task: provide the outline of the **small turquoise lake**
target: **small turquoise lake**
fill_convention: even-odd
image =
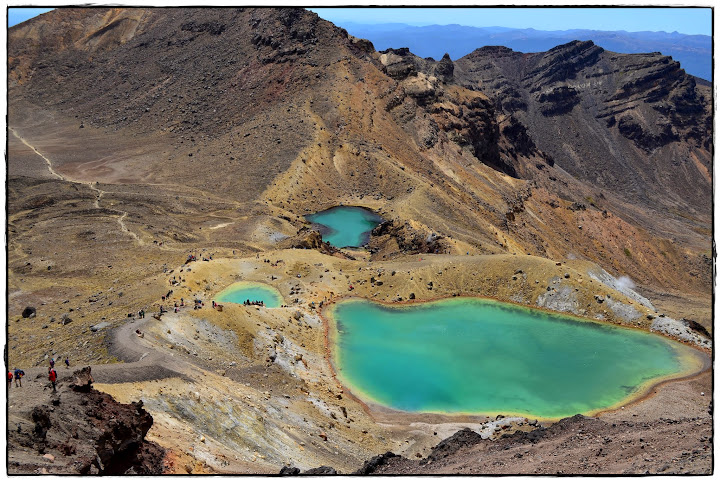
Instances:
[[[248,282],[244,281],[235,283],[223,290],[214,297],[217,302],[226,302],[242,304],[247,300],[251,301],[262,301],[265,307],[271,308],[280,307],[283,303],[283,298],[279,291],[273,287],[262,283]]]
[[[579,413],[588,414],[619,406],[644,394],[655,383],[700,371],[704,365],[703,354],[683,344],[639,330],[623,328],[480,298],[457,298],[395,307],[355,298],[338,301],[322,311],[329,321],[333,365],[339,380],[361,399],[402,411],[494,415],[499,413],[554,419]]]
[[[317,227],[324,241],[328,241],[331,245],[339,248],[348,247],[360,247],[367,244],[371,230],[382,222],[383,218],[365,208],[349,206],[338,206],[314,214],[306,215],[306,219]]]

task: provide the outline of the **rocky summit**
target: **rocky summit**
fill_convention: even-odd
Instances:
[[[59,8],[8,29],[7,259],[8,263],[7,369],[24,368],[23,387],[9,383],[8,474],[154,474],[158,473],[347,474],[578,474],[711,473],[712,233],[712,85],[686,73],[678,62],[659,53],[621,54],[607,51],[588,41],[574,41],[542,53],[519,53],[504,47],[482,47],[462,58],[422,59],[401,46],[384,51],[301,8]],[[560,421],[498,415],[402,412],[375,404],[338,381],[332,362],[332,335],[322,308],[348,295],[388,303],[420,302],[454,296],[479,296],[653,332],[694,346],[706,367],[686,378],[642,387],[635,400],[588,418],[579,416]],[[383,218],[363,248],[331,247],[304,216],[339,205],[365,207]],[[215,302],[217,293],[239,280],[271,285],[284,296],[281,308]],[[68,375],[78,366],[90,366],[94,389]],[[55,393],[45,371],[52,358],[60,372]]]

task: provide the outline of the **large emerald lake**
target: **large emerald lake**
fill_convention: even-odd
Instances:
[[[278,290],[271,286],[265,284],[252,282],[243,281],[234,283],[216,295],[214,299],[218,302],[228,302],[242,304],[247,300],[251,301],[262,301],[265,307],[271,308],[280,307],[283,302],[282,296]]]
[[[313,214],[305,216],[307,220],[315,224],[325,241],[336,247],[360,247],[368,242],[370,231],[383,221],[382,217],[364,208],[349,206],[338,206]]]
[[[399,410],[417,412],[491,414],[503,413],[546,418],[557,418],[615,407],[644,392],[655,382],[696,372],[703,366],[702,354],[687,346],[647,332],[579,319],[485,299],[473,298],[454,298],[444,300],[393,307],[361,299],[346,299],[332,305],[322,313],[331,319],[332,360],[339,379],[361,399]]]

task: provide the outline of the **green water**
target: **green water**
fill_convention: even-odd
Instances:
[[[305,216],[307,220],[317,225],[324,241],[328,241],[332,245],[339,248],[346,247],[360,247],[368,242],[370,231],[384,220],[381,217],[364,208],[347,206],[338,206],[318,213]]]
[[[231,285],[219,293],[215,298],[216,302],[228,302],[241,304],[247,300],[254,301],[263,301],[265,307],[273,308],[280,307],[283,303],[282,295],[274,288],[265,284],[248,282],[238,282]]]
[[[699,369],[699,353],[679,343],[649,333],[547,313],[489,300],[472,298],[457,298],[393,308],[361,299],[348,299],[332,305],[326,312],[335,322],[333,360],[339,379],[361,398],[399,410],[421,412],[494,414],[500,413],[549,418],[557,418],[582,413],[589,413],[617,405],[647,388],[651,380],[684,375]]]

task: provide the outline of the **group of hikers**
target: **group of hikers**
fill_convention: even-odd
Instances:
[[[187,264],[191,262],[197,261],[197,256],[193,254],[188,254],[185,264]],[[206,262],[212,260],[212,254],[210,254],[206,257],[201,255],[201,260]]]
[[[264,308],[264,301],[260,300],[261,301],[252,301],[248,299],[246,299],[243,303],[244,306],[263,306]]]
[[[17,367],[12,371],[8,370],[7,376],[8,384],[8,390],[12,385],[14,379],[15,387],[22,387],[22,379],[25,374],[23,370]],[[51,358],[49,362],[48,375],[48,380],[52,383],[53,392],[56,392],[57,373],[54,368],[55,364],[55,359]],[[65,357],[64,362],[68,370],[70,366],[70,362],[68,357]]]

